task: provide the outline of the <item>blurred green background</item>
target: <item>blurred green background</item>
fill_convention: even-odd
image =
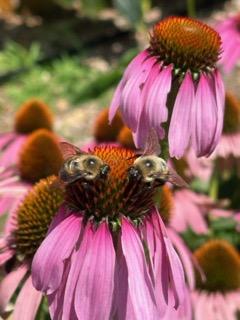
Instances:
[[[31,0],[0,0],[0,26],[1,30],[0,43],[0,114],[1,120],[0,131],[6,131],[11,129],[13,113],[19,105],[27,99],[33,97],[41,98],[51,106],[56,113],[58,120],[56,129],[68,138],[74,140],[82,139],[84,142],[87,138],[83,135],[89,135],[90,131],[86,130],[86,124],[80,129],[82,123],[90,122],[100,108],[108,105],[114,88],[118,82],[127,64],[138,51],[147,45],[147,30],[160,18],[169,15],[186,15],[189,0],[151,0]],[[205,17],[223,5],[225,1],[215,1],[197,0],[196,5],[198,15]],[[78,123],[72,123],[78,118]]]

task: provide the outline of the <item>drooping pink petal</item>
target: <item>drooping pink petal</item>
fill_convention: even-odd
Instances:
[[[81,268],[77,283],[75,295],[75,310],[79,320],[105,319],[109,319],[112,306],[114,283],[115,253],[111,234],[108,226],[106,222],[102,222],[98,227],[93,236],[92,240],[89,244],[85,257],[79,257],[79,263],[81,264]]]
[[[156,209],[156,211],[152,213],[152,216],[156,223],[157,228],[155,230],[161,241],[164,241],[165,246],[166,254],[168,258],[169,279],[170,279],[171,286],[175,300],[175,304],[174,307],[177,308],[181,304],[184,299],[185,295],[185,285],[184,274],[181,262],[176,252],[173,247],[171,242],[168,237],[166,228],[165,227],[161,219],[159,214]]]
[[[120,105],[121,114],[126,125],[130,128],[135,132],[137,128],[138,122],[143,108],[142,99],[142,92],[147,78],[150,73],[153,66],[156,62],[156,58],[149,58],[143,62],[140,68],[134,72],[134,74],[130,77],[125,86],[122,92],[121,98]]]
[[[136,132],[133,132],[133,137],[134,143],[137,149],[138,148],[145,149],[146,142],[150,131],[150,125],[148,121],[148,119],[146,115],[146,110],[144,109],[141,114]]]
[[[195,286],[195,277],[192,259],[191,261],[192,254],[181,238],[172,228],[167,228],[167,232],[172,242],[178,253],[184,268],[190,289],[193,290]]]
[[[61,287],[62,294],[58,293],[52,299],[52,303],[55,304],[55,308],[60,315],[65,319],[69,319],[75,311],[74,304],[76,285],[77,285],[79,276],[83,263],[79,263],[80,261],[84,261],[88,248],[91,247],[93,239],[94,233],[92,225],[89,221],[86,226],[82,232],[83,232],[81,236],[80,243],[76,247],[73,252],[66,268],[67,269],[64,273],[65,281],[65,285]]]
[[[224,116],[225,106],[225,90],[223,81],[221,76],[218,70],[216,69],[213,75],[213,80],[215,88],[215,92],[217,108],[217,117],[218,119],[216,132],[215,137],[215,141],[219,141],[222,133]],[[216,147],[216,142],[215,145]]]
[[[145,319],[157,319],[157,313],[156,304],[153,285],[152,284],[148,270],[147,262],[145,256],[142,243],[141,242],[139,236],[134,228],[130,222],[126,218],[122,218],[121,237],[121,241],[123,253],[125,258],[128,272],[128,279],[129,293],[136,319],[136,320]]]
[[[168,94],[171,88],[172,78],[171,73],[172,75],[172,67],[171,65],[159,71],[159,63],[156,66],[156,75],[154,75],[153,81],[148,88],[148,92],[145,103],[146,111],[148,115],[151,126],[157,129],[163,123],[167,121],[168,115],[168,110],[166,105],[167,99]]]
[[[113,296],[113,305],[110,318],[121,320],[130,319],[136,319],[136,317],[131,299],[129,292],[128,283],[128,272],[127,267],[126,260],[123,254],[121,246],[121,239],[118,239],[116,256],[115,275],[114,284],[115,284]]]
[[[14,308],[13,317],[14,320],[35,320],[38,309],[42,299],[42,293],[38,291],[33,287],[32,282],[31,276],[29,276],[26,280],[19,294],[18,295]]]
[[[121,80],[116,89],[111,103],[110,105],[109,114],[109,118],[110,124],[113,119],[115,115],[117,110],[120,106],[120,104],[122,92],[126,83],[132,75],[132,72],[137,69],[142,67],[141,66],[141,65],[148,56],[147,50],[143,50],[145,51],[140,52],[129,64],[126,69]]]
[[[166,313],[168,300],[168,285],[169,281],[168,272],[168,262],[166,256],[166,250],[164,244],[157,235],[155,231],[156,225],[154,224],[154,220],[146,219],[144,222],[144,227],[143,231],[144,235],[144,239],[148,248],[150,257],[150,265],[152,270],[150,274],[153,273],[153,281],[155,292],[157,306],[160,318]]]
[[[169,146],[170,156],[178,159],[182,157],[185,151],[188,146],[190,141],[191,131],[191,120],[192,110],[195,106],[194,105],[194,87],[193,80],[190,73],[187,72],[178,92],[174,105],[169,129],[169,137],[168,135],[169,142]]]
[[[55,292],[49,295],[48,294],[49,312],[52,320],[66,320],[70,319],[73,320],[77,320],[77,317],[74,308],[73,304],[70,305],[71,310],[67,317],[63,316],[63,306],[65,295],[66,282],[68,278],[70,268],[71,264],[71,258],[69,258],[64,261],[64,270],[63,275],[60,286],[58,288]]]
[[[52,293],[57,289],[60,284],[62,277],[64,266],[64,260],[68,258],[72,251],[80,234],[82,218],[78,215],[72,214],[56,226],[47,236],[37,251],[33,259],[32,268],[33,285],[36,289],[48,294]]]
[[[215,98],[211,87],[209,83],[209,80],[206,75],[202,74],[199,81],[197,88],[195,99],[195,109],[192,116],[192,125],[193,134],[192,132],[193,146],[195,151],[198,157],[203,156],[209,155],[213,149],[213,143],[216,143],[214,139],[218,124],[218,112]]]
[[[21,280],[22,280],[28,269],[28,265],[23,264],[8,274],[1,280],[0,285],[0,312],[4,312],[7,305],[9,301],[19,285]]]

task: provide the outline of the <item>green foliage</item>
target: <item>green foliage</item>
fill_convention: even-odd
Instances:
[[[136,54],[136,50],[131,50],[126,53],[115,68],[102,72],[85,64],[84,56],[73,57],[67,56],[61,58],[52,63],[50,66],[36,66],[29,71],[29,72],[18,77],[13,81],[5,86],[7,96],[18,105],[33,96],[42,99],[53,106],[57,99],[63,99],[74,105],[79,105],[81,102],[99,97],[107,92],[110,88],[118,83],[127,64],[132,58]]]
[[[15,70],[19,68],[29,67],[33,66],[36,62],[37,60],[41,58],[41,54],[40,45],[37,43],[33,43],[30,47],[29,49],[25,48],[19,44],[11,41],[6,44],[5,48],[1,51],[0,52],[0,73],[3,73]]]
[[[193,251],[195,250],[209,240],[218,238],[227,240],[235,246],[240,247],[240,234],[237,230],[237,222],[231,217],[222,217],[220,218],[209,218],[209,233],[205,234],[197,234],[190,228],[183,233],[182,232],[182,236],[186,243],[189,248]]]

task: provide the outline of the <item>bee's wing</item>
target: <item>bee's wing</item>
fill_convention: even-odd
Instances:
[[[65,160],[74,155],[78,154],[82,154],[86,153],[84,152],[77,147],[72,144],[71,144],[67,142],[64,141],[59,143],[60,147],[63,157],[64,161]]]
[[[167,176],[167,181],[179,187],[182,187],[189,188],[189,184],[179,175],[178,175],[176,171],[171,168],[169,168],[169,172]]]
[[[154,155],[159,155],[161,150],[160,149],[159,139],[156,130],[153,128],[151,128],[147,137],[147,138],[143,152],[143,155],[151,155],[156,154]]]

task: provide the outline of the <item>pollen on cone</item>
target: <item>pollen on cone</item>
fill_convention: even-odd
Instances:
[[[23,255],[26,257],[32,257],[36,250],[44,239],[50,224],[64,199],[64,191],[58,184],[58,180],[56,176],[51,176],[47,178],[39,181],[27,195],[20,206],[18,207],[16,215],[17,217],[17,227],[14,235],[17,254]]]
[[[20,107],[15,116],[15,131],[19,133],[24,133],[24,134],[33,132],[35,130],[42,128],[50,130],[52,130],[53,124],[53,116],[51,111],[50,110],[49,106],[40,100],[36,99],[31,99],[26,102],[22,105]]]
[[[135,149],[134,141],[133,140],[132,131],[126,126],[124,126],[121,130],[118,135],[117,140],[121,145],[127,148],[134,149]]]
[[[214,67],[219,58],[221,47],[221,39],[218,33],[214,29],[199,21],[194,19],[183,17],[169,17],[161,21],[154,26],[150,41],[150,50],[163,61],[165,65],[173,64],[177,68],[184,70],[190,69],[191,71],[196,72]]]
[[[223,132],[226,133],[234,133],[240,131],[240,101],[231,92],[227,92],[226,94],[225,101],[225,106],[224,123]]]
[[[18,167],[20,172],[21,178],[29,182],[36,182],[41,179],[49,176],[55,174],[57,175],[63,161],[62,155],[59,146],[57,137],[51,132],[45,129],[39,129],[31,134],[26,141],[23,146],[20,154],[19,159]]]
[[[235,248],[226,240],[215,239],[207,242],[199,248],[194,252],[194,256],[195,256],[206,277],[206,282],[201,281],[200,276],[198,274],[197,280],[197,284],[199,288],[204,289],[211,291],[225,291],[234,290],[240,287],[240,258],[239,254]]]
[[[118,111],[112,121],[111,125],[110,126],[108,118],[109,108],[102,110],[98,116],[95,122],[94,129],[94,135],[95,139],[99,142],[116,141],[118,135],[120,131],[124,124],[123,123],[120,113]]]

